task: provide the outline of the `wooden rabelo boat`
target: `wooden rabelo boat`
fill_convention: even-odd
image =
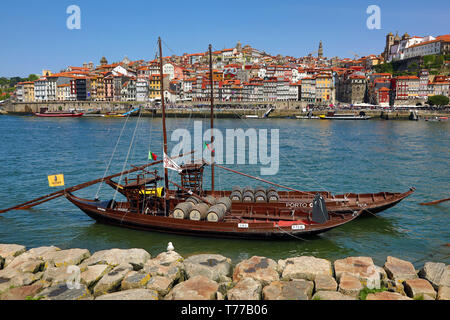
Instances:
[[[164,160],[157,161],[106,177],[88,182],[35,199],[0,212],[16,209],[26,209],[63,195],[71,202],[93,219],[101,223],[142,230],[210,237],[239,238],[293,238],[301,239],[307,235],[322,233],[349,222],[364,214],[373,214],[391,207],[414,192],[413,188],[404,193],[394,193],[386,192],[363,194],[350,193],[337,195],[322,191],[303,191],[281,185],[231,169],[214,163],[214,150],[211,151],[211,164],[203,160],[177,167],[181,183],[168,180],[168,169],[172,160],[167,157],[167,137],[165,119],[165,103],[163,85],[161,85],[161,94]],[[223,169],[269,185],[271,187],[235,187],[227,191],[214,189],[214,168]],[[76,196],[72,193],[96,183],[105,183],[126,197],[126,201],[119,202],[114,199],[105,201],[85,199]],[[211,170],[211,187],[208,191],[203,184],[203,171],[208,165]],[[148,167],[164,162],[164,177],[159,176],[157,170],[148,171]],[[213,118],[214,106],[213,87],[211,84],[211,130],[214,125]],[[211,44],[209,48],[210,66],[210,83],[213,83]],[[160,74],[162,74],[162,58],[161,39],[159,39]],[[113,181],[118,176],[125,176],[124,183]],[[164,181],[164,186],[159,186],[159,181]],[[138,172],[135,177],[126,176]],[[169,184],[176,188],[169,189]],[[215,139],[211,135],[211,143]]]

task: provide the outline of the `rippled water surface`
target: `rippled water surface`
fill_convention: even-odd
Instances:
[[[217,119],[214,126],[222,130],[236,128],[279,129],[279,173],[266,179],[302,190],[328,190],[334,193],[391,191],[404,192],[411,186],[416,187],[416,192],[396,206],[381,213],[376,217],[360,219],[310,239],[304,240],[271,241],[209,239],[138,231],[98,224],[83,213],[64,198],[59,198],[26,211],[11,211],[0,216],[0,243],[19,243],[31,247],[54,245],[62,248],[81,247],[94,251],[111,248],[144,248],[154,255],[164,251],[169,241],[173,242],[177,252],[183,255],[208,252],[224,254],[236,262],[254,255],[266,256],[276,259],[302,255],[312,255],[333,260],[352,255],[370,255],[379,264],[383,264],[387,255],[391,255],[412,261],[418,267],[426,261],[450,262],[449,202],[434,206],[421,206],[417,203],[449,197],[449,170],[450,122],[378,121],[339,121],[274,119],[258,120],[239,120]],[[112,119],[100,118],[58,119],[0,116],[0,157],[2,172],[0,176],[0,208],[9,207],[58,190],[48,187],[47,175],[64,173],[66,187],[102,177],[108,164],[122,130],[123,132],[108,173],[121,172],[128,153],[128,164],[138,165],[146,163],[149,148],[161,158],[161,120],[149,118]],[[247,178],[216,169],[216,189],[229,189],[234,185],[258,185]],[[98,191],[101,199],[111,198],[114,194],[109,187],[96,185],[76,192],[80,197],[93,198]],[[169,135],[169,150],[178,142],[170,142],[170,133],[179,127],[193,131],[193,119],[171,119],[167,120]],[[260,165],[230,165],[226,166],[254,175],[260,175]],[[205,185],[209,185],[209,169],[205,169]],[[205,119],[202,126],[205,131],[209,126]],[[175,173],[170,172],[172,179],[176,179]],[[129,147],[134,135],[134,144]]]

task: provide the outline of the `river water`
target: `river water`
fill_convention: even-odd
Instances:
[[[225,135],[226,129],[234,129],[279,130],[279,169],[276,175],[262,177],[274,182],[302,190],[328,190],[334,193],[391,191],[404,192],[414,185],[416,192],[396,206],[380,213],[375,217],[361,218],[313,238],[270,241],[211,239],[138,231],[104,225],[95,222],[62,197],[25,211],[11,211],[0,216],[0,243],[17,243],[31,247],[54,245],[63,248],[88,248],[91,252],[112,248],[143,248],[155,255],[165,250],[169,241],[173,243],[177,252],[184,256],[200,253],[219,253],[231,258],[235,263],[255,255],[265,256],[275,259],[304,255],[310,255],[333,260],[349,256],[372,256],[376,264],[383,265],[387,255],[409,260],[419,267],[426,261],[450,262],[449,202],[433,206],[421,206],[417,204],[449,197],[449,158],[450,122],[400,121],[329,121],[325,120],[257,119],[238,120],[216,119],[215,124]],[[66,187],[102,177],[112,158],[107,174],[119,172],[131,165],[147,164],[148,149],[162,158],[161,120],[149,118],[116,119],[112,118],[48,119],[32,117],[0,116],[0,158],[2,169],[0,177],[0,208],[6,208],[58,190],[48,186],[47,175],[64,173]],[[229,189],[235,185],[256,185],[260,183],[216,168],[216,189]],[[194,122],[202,120],[172,118],[167,120],[170,150],[176,143],[171,140],[171,133],[176,129],[185,128],[194,135]],[[115,195],[110,187],[96,185],[76,192],[80,197],[93,198],[98,193],[101,199],[109,199]],[[253,164],[226,164],[227,167],[253,175],[260,175],[261,163]],[[210,170],[206,168],[204,185],[210,186]],[[203,130],[209,129],[209,121],[203,120]],[[268,150],[276,150],[276,144],[270,144]],[[176,179],[175,171],[170,171],[170,178]]]

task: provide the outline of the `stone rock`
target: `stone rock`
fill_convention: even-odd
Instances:
[[[405,295],[404,288],[403,284],[399,281],[392,280],[390,279],[386,279],[382,282],[384,286],[387,290],[391,292],[395,292],[400,294]]]
[[[438,289],[440,281],[445,269],[445,263],[426,262],[424,266],[419,272],[419,276],[427,280],[432,284],[435,289]]]
[[[251,258],[243,261],[238,264],[235,268],[233,275],[233,281],[236,282],[240,281],[241,279],[249,277],[261,282],[264,286],[274,281],[279,281],[279,274],[277,270],[277,264],[274,260],[264,257],[254,256]]]
[[[165,298],[165,300],[215,300],[219,285],[214,281],[204,276],[195,276],[183,282],[177,284],[169,293]]]
[[[183,262],[183,257],[174,251],[170,251],[166,252],[163,252],[159,254],[154,258],[152,260],[160,265],[167,266],[171,265],[177,262]]]
[[[335,279],[331,276],[327,275],[316,275],[314,282],[315,284],[315,291],[336,291],[337,289],[337,283]]]
[[[70,280],[74,276],[70,269],[68,269],[68,266],[63,266],[59,267],[49,266],[43,273],[43,275],[42,280],[49,283],[56,284],[65,283]]]
[[[34,258],[28,259],[18,259],[21,257],[19,256],[8,264],[7,268],[11,268],[15,269],[20,272],[25,273],[25,272],[36,273],[42,270],[44,266],[44,261],[39,259]]]
[[[69,288],[66,284],[60,283],[52,286],[45,289],[36,296],[34,297],[43,297],[44,300],[82,300],[90,297],[90,294],[86,286],[82,284],[79,284],[79,287]]]
[[[260,282],[255,280],[251,278],[245,278],[240,281],[231,289],[227,291],[227,296],[228,300],[260,300],[261,298],[262,286]]]
[[[356,300],[356,298],[352,296],[345,295],[339,292],[333,291],[319,291],[315,293],[312,299],[313,300]]]
[[[282,281],[275,281],[264,287],[262,291],[262,295],[264,300],[307,300],[311,299],[314,286],[313,281],[302,280]]]
[[[388,278],[387,274],[383,267],[382,267],[375,265],[375,269],[380,275],[381,281],[383,281]]]
[[[339,290],[337,290],[343,294],[352,296],[356,297],[358,296],[360,291],[364,288],[360,281],[357,277],[345,273],[341,275],[339,285]]]
[[[134,248],[132,249],[116,249],[104,250],[96,252],[91,256],[83,262],[82,267],[99,264],[106,264],[110,265],[114,267],[123,264],[127,263],[131,265],[135,271],[142,269],[145,263],[151,257],[149,253],[142,249],[138,249]]]
[[[340,279],[343,274],[347,274],[357,278],[361,281],[361,283],[370,289],[379,289],[381,285],[381,275],[379,269],[374,264],[372,258],[368,257],[346,257],[348,258],[336,260],[334,263],[334,267],[337,281],[340,281]]]
[[[30,285],[35,282],[42,278],[43,273],[41,272],[35,274],[31,273],[22,273],[15,269],[11,268],[7,268],[0,270],[0,292],[4,291],[13,287],[18,287]]]
[[[47,253],[51,252],[60,251],[61,249],[55,246],[40,246],[42,247],[38,247],[30,249],[24,254],[26,254],[34,258],[41,259],[43,259],[44,255]]]
[[[412,299],[402,295],[398,293],[383,291],[384,292],[371,293],[367,295],[366,300],[412,300]]]
[[[60,250],[59,248],[52,246],[49,247],[40,247],[31,249],[21,254],[14,258],[10,261],[9,266],[15,268],[20,265],[26,264],[28,267],[21,267],[26,269],[28,268],[28,272],[30,272],[29,269],[32,268],[32,264],[39,265],[39,270],[43,269],[46,267],[40,264],[44,262],[43,258],[44,254]],[[37,272],[37,270],[34,271]]]
[[[72,265],[77,265],[90,256],[90,252],[86,249],[79,249],[75,248],[77,249],[73,249],[54,251],[49,251],[43,254],[42,257],[46,264],[46,266],[53,266],[58,267]]]
[[[441,286],[438,291],[437,300],[450,300],[450,287],[446,286]]]
[[[198,275],[202,275],[210,279],[215,281],[219,281],[225,277],[231,276],[232,270],[231,260],[230,259],[218,254],[201,254],[189,257],[184,260],[184,265],[186,274],[188,278],[190,278]]]
[[[0,300],[25,300],[28,298],[33,298],[43,287],[44,286],[40,283],[35,283],[31,285],[14,288],[12,288],[8,290],[0,296]]]
[[[184,268],[183,259],[176,253],[172,251],[172,254],[166,253],[159,254],[156,258],[148,260],[144,265],[142,272],[149,273],[152,277],[159,276],[169,278],[171,283],[178,281],[184,280]]]
[[[405,281],[404,284],[405,291],[408,296],[412,298],[418,298],[422,296],[428,295],[430,297],[434,299],[436,299],[436,293],[432,286],[427,280],[423,279],[411,279]]]
[[[148,282],[147,283],[146,288],[150,290],[156,290],[160,297],[164,297],[170,290],[172,288],[173,282],[171,278],[155,275],[157,276],[152,276]]]
[[[83,283],[89,288],[93,287],[105,274],[111,270],[111,267],[107,265],[91,265],[93,266],[88,266],[81,274],[81,282]]]
[[[399,259],[394,257],[388,256],[384,268],[390,280],[394,280],[398,282],[403,282],[406,280],[413,279],[417,278],[417,274],[412,263],[404,260]]]
[[[11,278],[12,280],[15,276],[19,276],[20,274],[21,273],[16,270],[11,268],[8,268],[0,270],[0,292],[4,291],[8,289],[13,285],[11,283],[10,285]]]
[[[303,256],[299,257],[289,258],[288,259],[279,261],[279,270],[282,271],[282,280],[304,279],[313,281],[317,275],[333,276],[333,272],[331,262],[325,259],[316,258],[311,256]]]
[[[120,287],[122,281],[129,272],[132,271],[132,267],[129,263],[125,263],[119,265],[113,269],[108,273],[102,277],[94,287],[93,292],[96,297],[100,295],[117,291]]]
[[[121,290],[137,289],[141,288],[145,288],[147,284],[151,277],[151,275],[147,273],[143,273],[135,271],[130,271],[124,278],[121,283]]]
[[[3,267],[6,267],[13,259],[26,251],[26,247],[22,245],[12,244],[0,244],[0,257],[2,258],[3,264],[2,262]]]
[[[439,287],[444,286],[450,287],[450,265],[447,265],[445,268],[440,280],[439,283],[438,282]]]
[[[108,294],[106,294],[96,298],[95,300],[158,300],[158,294],[155,290],[141,289],[129,289],[131,290],[127,290]]]

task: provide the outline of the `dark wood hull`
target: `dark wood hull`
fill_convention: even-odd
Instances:
[[[355,219],[362,214],[362,210],[349,214],[336,214],[330,211],[330,220],[324,223],[320,224],[309,222],[305,219],[298,219],[289,221],[285,220],[273,221],[275,220],[251,219],[239,218],[233,221],[216,222],[202,221],[196,221],[185,219],[177,219],[160,215],[149,215],[108,208],[101,205],[101,202],[79,198],[70,193],[66,193],[66,198],[93,219],[101,223],[140,230],[151,231],[183,235],[224,238],[253,239],[266,239],[270,238],[283,239],[301,239],[305,237],[325,232],[349,222]]]
[[[41,117],[79,117],[83,116],[83,113],[35,113],[36,116]]]

